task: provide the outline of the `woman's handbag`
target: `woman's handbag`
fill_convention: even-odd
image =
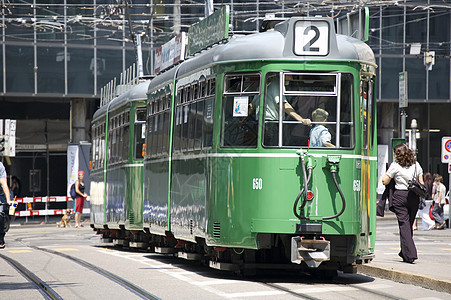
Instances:
[[[422,198],[420,199],[419,210],[420,210],[424,209],[426,206],[426,202],[424,198]]]
[[[413,192],[417,195],[422,198],[426,198],[427,194],[427,190],[425,186],[419,182],[417,178],[416,177],[416,161],[415,164],[415,171],[414,175],[412,179],[408,181],[408,190]]]

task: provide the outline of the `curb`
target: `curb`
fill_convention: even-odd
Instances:
[[[434,290],[442,292],[451,293],[451,281],[447,280],[439,279],[428,276],[415,274],[410,272],[396,270],[392,268],[393,269],[387,269],[375,266],[367,265],[358,265],[357,268],[358,272],[367,275],[382,278],[397,282],[411,284],[425,288]]]

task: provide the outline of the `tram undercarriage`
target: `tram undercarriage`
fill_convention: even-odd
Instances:
[[[362,255],[354,255],[355,236],[324,236],[317,237],[313,235],[297,236],[282,234],[258,234],[257,240],[259,249],[230,248],[214,246],[208,246],[203,238],[198,238],[196,243],[176,239],[169,231],[166,236],[154,235],[144,231],[129,231],[123,228],[119,229],[93,229],[101,236],[104,243],[113,243],[114,246],[170,255],[187,260],[198,261],[211,268],[243,274],[254,274],[258,269],[271,270],[296,270],[314,273],[319,272],[323,275],[341,271],[345,273],[357,273],[357,264],[368,263],[373,259],[374,254]]]

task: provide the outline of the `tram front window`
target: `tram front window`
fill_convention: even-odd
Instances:
[[[347,74],[283,73],[279,72],[267,73],[265,84],[265,101],[263,145],[267,147],[298,147],[323,148],[349,148],[354,146],[353,130],[354,126],[352,117],[352,74]],[[308,121],[300,122],[299,119],[308,119],[312,122],[308,127]]]

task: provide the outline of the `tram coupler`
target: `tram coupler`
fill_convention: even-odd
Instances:
[[[321,239],[306,239],[302,236],[292,237],[291,244],[291,259],[292,263],[301,264],[303,260],[309,268],[317,268],[324,261],[330,261],[330,242],[321,237]]]

